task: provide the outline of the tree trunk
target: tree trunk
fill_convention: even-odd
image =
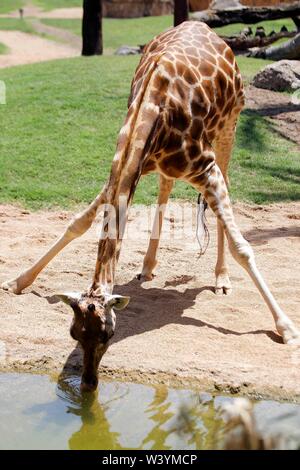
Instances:
[[[300,59],[300,33],[293,38],[284,43],[277,46],[273,46],[265,48],[251,50],[249,55],[252,57],[265,58],[263,59],[278,60],[289,59],[291,60]]]
[[[284,5],[282,4],[275,7],[247,7],[243,6],[234,8],[232,7],[220,9],[211,9],[193,13],[191,19],[205,22],[207,24],[211,27],[219,27],[230,24],[237,23],[253,24],[259,22],[267,20],[274,20],[284,18],[292,18],[297,25],[298,19],[296,18],[300,16],[300,1],[293,4]]]
[[[99,55],[103,54],[102,27],[102,0],[83,0],[83,9],[82,32],[82,55],[86,56]]]
[[[188,0],[174,0],[174,26],[176,26],[182,23],[183,22],[188,20]]]

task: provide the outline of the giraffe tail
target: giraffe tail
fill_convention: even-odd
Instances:
[[[209,231],[207,226],[206,211],[208,205],[206,201],[203,196],[199,192],[197,204],[198,205],[197,212],[197,225],[196,234],[200,249],[199,256],[204,255],[209,245],[210,239]]]

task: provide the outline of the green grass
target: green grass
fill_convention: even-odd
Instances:
[[[28,21],[24,19],[22,20],[18,18],[0,18],[0,30],[8,30],[19,31],[29,33],[33,33],[35,32],[29,21]]]
[[[136,19],[117,19],[103,18],[103,28],[104,46],[107,51],[114,51],[122,45],[136,46],[145,44],[151,40],[155,35],[172,26],[173,18],[167,15],[165,16],[140,18]],[[42,22],[48,25],[68,30],[77,35],[81,35],[81,20],[77,19],[43,19]]]
[[[230,174],[232,182],[232,188],[231,192],[235,200],[243,200],[260,204],[283,201],[300,200],[300,173],[299,148],[289,141],[279,136],[275,131],[272,124],[267,120],[259,116],[254,112],[246,109],[242,114],[239,122],[236,142]]]
[[[5,44],[1,43],[0,44],[0,55],[3,54],[7,54],[9,50],[8,48]]]
[[[83,3],[83,0],[32,0],[32,3],[46,10],[52,10],[58,8],[66,8],[77,7],[81,7]]]
[[[5,14],[15,10],[25,5],[25,0],[1,0],[0,7],[0,14]]]
[[[0,79],[5,81],[7,89],[7,105],[0,107],[2,125],[0,151],[0,201],[19,202],[30,208],[58,206],[67,207],[90,201],[97,193],[108,176],[115,147],[118,132],[126,112],[126,105],[131,79],[138,61],[138,57],[123,57],[106,56],[95,58],[80,58],[56,61],[1,70]],[[234,199],[260,203],[300,199],[300,172],[299,153],[295,145],[277,135],[267,121],[248,111],[243,113],[238,129],[238,137],[231,167],[232,187],[231,192]],[[135,201],[141,203],[155,202],[157,191],[156,175],[143,178],[138,188]],[[196,194],[192,188],[181,183],[176,185],[173,197],[196,199]]]

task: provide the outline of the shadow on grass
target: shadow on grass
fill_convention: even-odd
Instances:
[[[266,140],[266,132],[274,133],[281,137],[281,138],[294,143],[296,142],[288,136],[290,135],[285,134],[268,120],[265,118],[274,117],[281,113],[292,113],[300,111],[300,105],[291,103],[287,103],[287,104],[268,106],[258,109],[245,109],[241,114],[241,118],[239,122],[239,141],[241,145],[253,151],[263,151],[267,149]]]
[[[277,192],[257,191],[251,191],[251,200],[255,202],[257,204],[269,204],[279,202],[284,202],[299,201],[300,199],[300,190],[295,192],[292,189],[288,190],[288,189],[285,191]]]
[[[287,108],[291,112],[300,110],[300,106],[292,104],[283,108],[277,107],[264,108],[260,110],[254,110],[246,109],[242,114],[238,129],[237,140],[238,149],[245,151],[249,151],[249,155],[244,157],[239,156],[237,161],[240,168],[244,170],[246,181],[245,183],[248,188],[248,193],[252,201],[259,204],[268,203],[300,200],[300,166],[296,167],[298,159],[293,147],[287,142],[293,142],[285,136],[283,138],[281,133],[272,123],[262,116],[262,113],[274,113],[280,109],[286,112]],[[283,139],[281,143],[278,141],[279,148],[277,148],[277,141],[272,138],[274,134]],[[284,151],[288,155],[288,159],[285,159]],[[284,139],[287,143],[287,148],[284,147]],[[249,184],[246,178],[249,172]],[[264,181],[268,177],[268,182]],[[288,152],[291,152],[291,158]],[[292,159],[295,154],[295,160]],[[270,179],[271,176],[273,183]]]
[[[242,112],[238,127],[238,142],[240,147],[246,148],[251,152],[263,152],[266,148],[264,127],[262,125],[263,118],[254,111],[247,109]]]

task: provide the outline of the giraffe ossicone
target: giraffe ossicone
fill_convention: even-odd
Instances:
[[[235,260],[247,271],[263,297],[273,316],[277,330],[285,343],[300,343],[300,334],[292,322],[280,308],[269,290],[256,265],[253,252],[249,244],[243,237],[235,222],[228,193],[228,169],[238,116],[244,105],[244,93],[242,79],[233,52],[206,24],[197,22],[186,22],[157,36],[146,47],[133,79],[125,122],[119,134],[116,151],[108,181],[101,192],[85,211],[75,217],[64,233],[44,255],[29,269],[20,274],[17,278],[3,284],[3,288],[18,293],[31,284],[40,272],[58,252],[74,239],[83,234],[91,225],[99,208],[108,204],[115,208],[115,215],[106,214],[99,243],[95,271],[91,287],[77,299],[73,299],[74,320],[71,329],[71,335],[80,342],[84,350],[84,360],[82,380],[83,389],[92,390],[97,386],[96,373],[101,358],[106,350],[115,326],[114,308],[118,308],[118,302],[113,305],[102,301],[100,296],[112,295],[116,269],[129,207],[141,176],[153,172],[160,174],[158,207],[166,205],[175,180],[180,179],[192,185],[205,199],[217,217],[218,245],[216,269],[216,294],[229,293],[231,289],[225,253],[225,238],[227,238],[230,251]],[[157,260],[157,253],[164,214],[158,209],[155,219],[159,237],[151,237],[141,273],[141,279],[151,279]],[[116,237],[105,236],[110,218],[115,217]],[[125,209],[120,212],[119,201],[120,194],[125,199]],[[119,299],[121,309],[129,299]]]

